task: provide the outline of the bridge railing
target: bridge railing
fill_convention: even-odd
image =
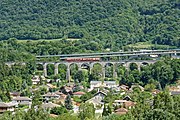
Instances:
[[[50,57],[60,57],[61,59],[74,58],[78,58],[85,57],[83,58],[99,57],[109,57],[113,56],[111,57],[116,56],[127,56],[140,55],[144,55],[159,54],[169,54],[176,53],[180,53],[180,49],[174,49],[172,50],[157,50],[139,51],[123,52],[115,52],[99,53],[94,53],[78,54],[71,54],[55,55],[48,55],[36,56],[37,58]]]

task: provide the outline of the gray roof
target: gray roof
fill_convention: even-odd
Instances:
[[[18,100],[23,101],[31,101],[33,100],[27,97],[17,97],[12,99],[15,101],[20,101]]]
[[[99,81],[90,81],[90,84],[96,84],[100,83],[111,84],[116,84],[116,81],[103,81],[105,82]]]
[[[180,95],[180,91],[171,91],[171,93],[170,91],[171,95]]]
[[[11,107],[16,106],[16,105],[12,103],[8,103],[0,102],[0,107],[3,108]]]
[[[105,84],[114,85],[116,85],[116,81],[104,81]]]
[[[106,96],[108,95],[104,92],[100,91],[96,93],[93,95],[95,96],[99,94],[102,94]]]
[[[90,81],[90,84],[95,84],[102,83],[102,81]]]
[[[45,97],[58,97],[60,96],[54,93],[48,93],[42,96]]]
[[[47,109],[49,108],[60,107],[60,105],[52,103],[44,103],[43,105],[42,103],[42,108]]]
[[[86,102],[91,102],[95,104],[102,104],[103,106],[104,103],[100,101],[93,98],[90,99],[85,102],[88,103]]]

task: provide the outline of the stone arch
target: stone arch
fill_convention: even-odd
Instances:
[[[79,64],[75,63],[70,63],[69,65],[69,69],[70,73],[68,74],[70,75],[69,78],[71,76],[70,80],[72,77],[72,80],[74,76],[79,69]]]
[[[91,74],[93,78],[93,80],[98,80],[103,77],[104,78],[105,73],[103,72],[105,72],[104,68],[104,64],[97,62],[92,63],[90,64],[91,70]]]
[[[115,63],[114,67],[115,65],[115,71],[118,77],[121,77],[119,76],[123,74],[122,70],[125,71],[126,67],[125,66],[125,62],[117,62],[119,63]]]
[[[118,62],[113,65],[116,67],[116,68],[122,66],[120,67],[125,67],[123,66],[127,63],[123,62]]]
[[[141,65],[145,66],[150,64],[147,62],[143,62],[142,61]]]
[[[89,70],[90,68],[90,64],[88,63],[82,63],[80,67],[82,68],[80,69],[85,69]]]
[[[36,73],[34,74],[39,75],[44,75],[44,68],[43,63],[36,63]]]
[[[137,63],[133,62],[129,63],[129,65],[127,66],[130,70],[134,70],[137,69],[138,70],[139,69],[139,65]]]
[[[105,67],[109,66],[113,66],[114,64],[110,62],[106,63],[105,62]]]
[[[41,63],[37,63],[36,65],[36,69],[39,71],[43,71],[43,64]]]
[[[149,65],[151,63],[149,63],[145,61],[143,62],[141,62],[140,65],[140,70],[144,69],[142,68]]]

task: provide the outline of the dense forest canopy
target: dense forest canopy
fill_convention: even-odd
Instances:
[[[44,39],[67,38],[72,38],[81,39],[89,41],[93,41],[101,44],[107,48],[117,48],[127,44],[134,43],[141,41],[151,41],[154,43],[170,45],[180,46],[180,5],[179,0],[138,0],[134,1],[130,0],[80,0],[82,1],[74,0],[1,0],[0,5],[0,40],[3,40],[11,38],[24,39]]]

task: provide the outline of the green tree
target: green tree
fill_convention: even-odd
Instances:
[[[72,97],[68,94],[65,100],[65,105],[66,109],[71,110],[73,109],[71,98]]]
[[[80,97],[80,99],[84,102],[91,98],[92,96],[93,95],[89,92],[85,94]]]
[[[104,106],[102,116],[107,116],[111,114],[112,112],[112,111],[109,105],[107,107],[104,103]]]
[[[37,105],[40,105],[41,103],[42,98],[40,93],[41,92],[38,91],[34,92],[32,100],[32,108]]]
[[[68,112],[66,108],[62,106],[60,107],[55,107],[51,109],[50,113],[53,114],[60,115],[64,113],[67,113]]]
[[[161,85],[162,88],[165,88],[166,84],[170,83],[173,78],[173,71],[171,67],[169,66],[171,65],[167,65],[165,62],[161,61],[156,62],[153,66],[154,68],[153,71],[153,75],[154,79],[158,80],[158,81]]]
[[[130,68],[131,71],[136,70],[138,70],[138,65],[135,63],[131,63],[129,68]]]
[[[88,119],[94,119],[95,117],[95,109],[93,104],[89,103],[82,103],[79,108],[79,117],[81,120]]]
[[[80,120],[80,118],[77,118],[79,117],[75,115],[70,113],[65,113],[60,115],[56,118],[51,118],[51,120]]]
[[[79,72],[78,70],[74,76],[74,78],[77,83],[81,83],[83,81],[87,81],[88,75],[86,71],[84,70],[80,70]]]

